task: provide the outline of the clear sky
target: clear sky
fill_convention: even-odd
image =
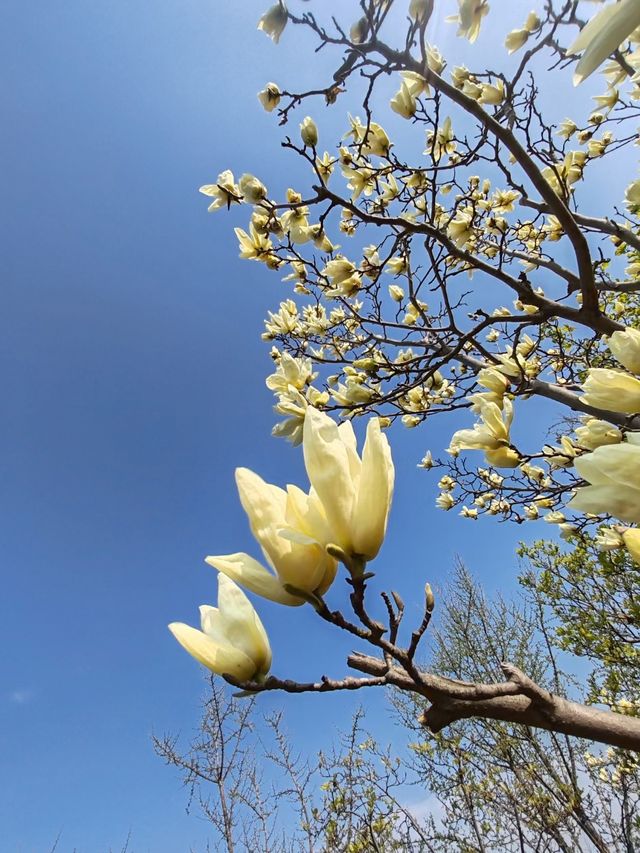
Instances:
[[[197,622],[197,604],[215,601],[215,572],[202,562],[205,554],[255,549],[233,487],[233,468],[245,464],[273,482],[303,482],[300,452],[270,437],[272,397],[263,384],[270,367],[268,347],[259,340],[263,316],[289,293],[278,275],[239,259],[232,226],[246,222],[246,212],[206,214],[206,199],[196,191],[225,168],[255,172],[279,192],[300,172],[279,148],[281,130],[254,97],[268,80],[314,80],[331,71],[329,56],[308,62],[301,39],[275,46],[254,28],[267,2],[251,0],[4,0],[0,48],[2,60],[0,156],[2,160],[0,362],[4,405],[0,426],[0,547],[2,556],[0,722],[0,850],[23,853],[49,850],[60,832],[59,852],[95,853],[120,848],[131,829],[131,850],[170,853],[204,846],[208,828],[198,817],[185,815],[185,795],[176,777],[152,752],[150,733],[171,730],[189,735],[205,685],[199,667],[177,645],[165,627],[170,620]],[[514,544],[522,532],[485,521],[474,525],[434,510],[435,482],[414,467],[427,447],[443,448],[452,428],[441,423],[414,432],[391,431],[399,482],[389,535],[377,567],[417,613],[424,580],[441,585],[458,553],[491,589],[512,586],[515,573]],[[346,643],[326,630],[309,608],[286,611],[262,601],[258,607],[273,641],[275,674],[295,677],[343,674]],[[300,744],[312,750],[329,740],[357,703],[353,696],[287,697],[271,694],[260,699],[265,709],[285,707],[289,727]],[[346,106],[339,101],[332,113],[319,104],[314,116],[333,141],[343,130]],[[374,722],[384,731],[383,698],[369,698]],[[442,49],[459,45],[450,26]]]

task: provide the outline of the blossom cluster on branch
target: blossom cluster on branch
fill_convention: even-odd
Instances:
[[[484,514],[519,523],[543,518],[571,542],[599,525],[597,542],[604,551],[624,548],[640,563],[640,522],[640,179],[630,179],[618,203],[594,215],[589,183],[620,163],[626,171],[640,116],[640,6],[636,0],[606,3],[595,13],[587,0],[546,0],[524,17],[522,26],[499,36],[505,48],[492,59],[492,70],[453,64],[428,37],[430,21],[442,9],[431,0],[361,0],[356,22],[321,21],[311,5],[297,14],[280,0],[261,17],[258,27],[278,44],[290,26],[303,27],[324,48],[340,51],[342,61],[330,82],[300,93],[270,81],[258,95],[260,103],[286,127],[294,110],[320,97],[330,107],[353,85],[364,87],[360,113],[349,116],[344,135],[332,145],[310,114],[281,144],[308,167],[311,185],[303,190],[290,187],[282,199],[272,198],[262,178],[226,169],[202,189],[213,212],[241,205],[251,208],[248,226],[235,229],[241,257],[280,272],[292,292],[265,320],[263,339],[271,343],[275,368],[266,383],[276,396],[274,433],[302,446],[311,490],[275,487],[244,468],[236,472],[239,497],[269,569],[244,552],[207,559],[221,574],[219,611],[204,611],[201,633],[173,625],[178,640],[205,665],[248,689],[322,690],[351,689],[382,683],[421,693],[433,703],[427,718],[434,731],[470,711],[552,728],[567,713],[576,732],[585,736],[605,723],[547,693],[505,662],[506,683],[489,685],[449,684],[418,671],[412,661],[435,604],[427,587],[423,620],[405,649],[396,642],[405,607],[397,594],[385,597],[387,625],[371,617],[365,606],[367,563],[376,557],[384,537],[393,488],[393,466],[384,430],[397,421],[412,430],[438,414],[457,413],[458,424],[442,457],[427,452],[420,466],[440,472],[437,506],[473,520]],[[350,665],[371,677],[302,685],[266,677],[271,654],[260,621],[234,584],[288,606],[310,603],[322,618],[379,648],[385,661],[352,657]],[[578,84],[598,71],[604,87],[592,108],[576,97],[574,114],[560,122],[540,91],[540,71],[560,86]],[[457,35],[473,44],[487,32],[487,20],[499,32],[490,1],[456,0]],[[558,408],[562,421],[549,440],[518,436],[518,422],[540,397]],[[341,564],[346,568],[355,623],[323,600]],[[362,458],[358,455],[351,420],[370,414]],[[398,89],[385,108],[374,104],[382,79],[397,79]],[[640,730],[630,740],[610,731],[608,743],[640,743]],[[409,155],[405,122],[409,123],[420,148]],[[388,44],[400,21],[405,30],[398,46]]]

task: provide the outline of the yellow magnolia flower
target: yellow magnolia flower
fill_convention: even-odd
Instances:
[[[289,605],[299,605],[305,603],[303,599],[286,591],[284,587],[288,585],[308,593],[323,594],[333,582],[337,566],[336,561],[327,554],[325,545],[333,540],[322,504],[313,493],[308,495],[296,486],[289,485],[286,491],[265,481],[249,469],[239,467],[236,471],[236,482],[242,506],[248,517],[252,533],[261,547],[265,559],[273,571],[268,570],[256,560],[245,553],[206,557],[207,563],[253,592],[270,600]]]
[[[577,85],[593,73],[640,25],[640,3],[636,0],[622,0],[622,2],[607,5],[586,24],[573,44],[567,49],[567,54],[573,55],[585,51],[576,68],[573,85]]]
[[[528,39],[530,34],[529,30],[525,28],[512,30],[505,38],[505,46],[509,54],[512,54],[516,52],[524,46]]]
[[[215,184],[204,185],[199,188],[200,192],[215,199],[208,207],[208,211],[212,212],[224,206],[228,209],[232,203],[240,203],[240,191],[238,187],[235,183],[233,174],[230,170],[226,170],[219,175]]]
[[[424,93],[428,95],[430,94],[430,88],[426,79],[421,75],[413,71],[402,71],[399,73],[412,96],[418,97]]]
[[[387,438],[381,431],[378,418],[369,419],[362,458],[358,455],[355,435],[350,422],[346,421],[339,426],[327,415],[309,406],[305,417],[303,447],[306,470],[312,487],[312,492],[321,502],[330,532],[331,542],[336,544],[347,554],[370,560],[376,556],[384,540],[394,484],[394,468]]]
[[[288,18],[287,8],[283,2],[278,2],[267,10],[259,20],[257,28],[261,30],[277,44],[286,26]]]
[[[218,575],[218,608],[202,605],[200,609],[202,631],[178,622],[171,623],[168,627],[180,644],[197,660],[210,670],[219,675],[229,675],[241,681],[253,680],[263,681],[271,665],[272,655],[267,634],[255,610],[245,595],[232,580],[223,575]]]
[[[308,358],[296,358],[284,351],[280,356],[275,372],[266,378],[266,386],[275,393],[285,393],[291,385],[298,390],[303,390],[316,376],[312,369],[312,361]]]
[[[598,447],[595,451],[577,458],[574,463],[576,470],[590,485],[576,489],[576,494],[569,504],[570,508],[590,513],[612,515],[624,521],[640,523],[640,433],[629,433],[625,442],[618,444]]]
[[[494,368],[483,368],[478,373],[476,377],[477,382],[488,389],[492,392],[497,395],[503,396],[508,386],[508,380],[501,372]]]
[[[481,418],[481,422],[475,424],[472,429],[459,430],[452,436],[448,450],[452,455],[457,456],[461,450],[470,449],[484,450],[487,462],[496,467],[516,467],[519,462],[519,456],[515,450],[509,446],[509,436],[513,413],[512,403],[508,398],[504,398],[502,410],[495,402],[487,401],[483,395],[474,395],[474,401]]]
[[[608,346],[615,358],[628,370],[636,374],[640,374],[640,331],[634,328],[630,327],[626,329],[614,332],[609,339]]]
[[[495,85],[487,84],[482,84],[481,89],[481,94],[477,101],[481,104],[497,105],[502,103],[505,98],[504,82],[501,80],[497,80]]]
[[[307,115],[300,124],[300,133],[304,146],[315,147],[318,142],[318,130],[316,125],[312,118]]]
[[[640,529],[636,528],[629,528],[621,533],[624,545],[631,556],[636,563],[640,564]]]
[[[243,259],[266,260],[271,256],[272,242],[268,237],[258,232],[253,224],[250,224],[249,234],[237,226],[234,230],[237,238],[238,238],[240,251],[239,257]]]
[[[611,423],[586,416],[583,420],[585,425],[575,429],[576,436],[578,445],[589,450],[594,450],[598,447],[605,445],[620,443],[623,437],[621,431]]]
[[[417,109],[417,104],[416,97],[412,94],[410,89],[406,82],[402,82],[401,87],[395,96],[391,99],[390,104],[392,110],[404,118],[408,119],[413,117]]]
[[[238,183],[238,187],[244,201],[251,204],[256,204],[267,197],[267,190],[263,183],[256,177],[245,172],[241,177]]]
[[[270,82],[266,84],[265,89],[259,92],[257,96],[266,112],[272,112],[278,105],[281,99],[281,91],[276,83]]]
[[[618,412],[631,414],[640,412],[640,380],[635,378],[620,370],[607,368],[591,368],[583,385],[584,393],[582,400],[592,407]]]
[[[321,274],[329,280],[331,287],[327,292],[327,296],[351,296],[360,288],[362,283],[361,276],[353,262],[341,255],[337,255],[333,260],[329,261],[323,270]]]
[[[464,249],[467,244],[473,237],[475,233],[472,224],[472,214],[463,212],[459,212],[455,218],[450,221],[447,230],[447,234],[459,249]]]
[[[404,299],[405,295],[403,288],[395,284],[389,285],[389,293],[392,299],[396,302],[400,302]]]
[[[489,13],[489,3],[485,0],[458,0],[459,8],[458,16],[447,19],[451,21],[459,23],[458,36],[466,37],[471,43],[475,42],[479,34],[483,18]]]
[[[628,206],[632,213],[637,213],[640,209],[640,179],[631,183],[627,188],[625,192],[625,204]]]
[[[452,126],[452,122],[451,118],[447,116],[442,125],[435,133],[432,129],[427,132],[427,146],[423,154],[432,156],[436,160],[440,160],[443,155],[450,155],[454,153],[456,149],[455,135]]]

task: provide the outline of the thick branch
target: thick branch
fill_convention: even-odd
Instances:
[[[457,720],[471,718],[492,719],[544,729],[640,752],[640,719],[579,704],[550,693],[537,685],[512,665],[506,664],[502,667],[509,679],[507,683],[470,685],[427,673],[421,673],[421,684],[417,684],[398,668],[389,669],[384,660],[354,653],[347,659],[350,667],[375,677],[386,677],[387,682],[405,691],[419,693],[432,702],[421,718],[421,722],[431,731],[436,733]],[[461,692],[467,693],[469,698],[459,698]]]

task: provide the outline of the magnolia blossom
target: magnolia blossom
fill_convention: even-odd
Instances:
[[[637,212],[640,207],[640,178],[631,183],[627,188],[625,192],[625,202],[632,212]]]
[[[278,105],[281,99],[281,91],[276,83],[270,82],[266,84],[265,89],[259,92],[257,96],[266,112],[272,112]]]
[[[258,232],[254,225],[250,224],[249,233],[238,227],[234,229],[235,234],[238,239],[240,252],[239,257],[243,259],[261,260],[265,261],[272,257],[270,251],[273,245],[270,239],[265,235]]]
[[[318,130],[316,125],[312,118],[308,116],[303,119],[300,125],[300,133],[304,146],[316,147],[318,140]]]
[[[621,442],[623,437],[621,431],[616,427],[608,422],[589,417],[583,418],[584,425],[575,429],[576,436],[578,445],[589,450],[594,450],[598,447],[605,445],[614,444]]]
[[[312,488],[312,493],[320,500],[330,530],[331,542],[339,546],[346,554],[370,560],[376,556],[384,540],[394,484],[394,468],[387,438],[381,431],[379,420],[375,417],[369,421],[362,456],[358,456],[356,438],[350,421],[346,421],[339,426],[327,415],[309,406],[305,417],[303,447],[306,468]]]
[[[458,0],[459,7],[459,11],[458,15],[449,19],[450,21],[459,23],[458,36],[466,37],[471,43],[475,42],[479,34],[483,18],[489,13],[489,3],[485,0]]]
[[[594,514],[610,514],[626,522],[640,523],[640,433],[628,433],[625,442],[601,447],[576,459],[574,463],[576,470],[590,485],[578,488],[575,496],[569,504],[571,508]]]
[[[609,339],[608,346],[615,358],[626,368],[633,373],[640,374],[640,331],[631,327],[624,330],[614,332]]]
[[[400,89],[396,95],[391,99],[390,104],[392,110],[403,117],[408,119],[413,117],[417,109],[417,103],[416,98],[412,93],[406,82],[403,82]]]
[[[509,446],[509,435],[513,414],[512,402],[507,398],[503,399],[503,410],[495,403],[485,400],[482,395],[476,395],[475,402],[482,420],[471,429],[458,430],[452,437],[447,451],[456,457],[461,450],[468,449],[476,449],[483,450],[488,463],[497,467],[516,467],[519,462],[518,452]]]
[[[199,188],[200,192],[215,199],[208,207],[208,211],[212,212],[224,206],[228,209],[232,203],[240,203],[240,191],[238,187],[235,183],[233,174],[229,169],[219,174],[215,184],[204,185]]]
[[[282,0],[269,8],[263,15],[259,21],[257,28],[261,30],[273,40],[277,44],[286,26],[288,18],[287,8]]]
[[[245,172],[241,177],[238,183],[238,187],[244,201],[251,204],[256,204],[267,197],[267,190],[263,183],[256,177]]]
[[[318,375],[313,372],[311,359],[307,358],[295,358],[285,351],[280,354],[275,373],[266,378],[266,386],[276,393],[284,393],[291,386],[300,391]]]
[[[267,635],[260,619],[246,596],[233,581],[223,575],[218,575],[218,608],[202,604],[200,608],[202,631],[178,622],[171,623],[168,627],[180,644],[197,660],[216,674],[229,675],[240,681],[254,680],[263,681],[271,665],[272,655]]]
[[[512,54],[516,52],[524,46],[528,39],[530,34],[526,28],[520,28],[510,32],[505,39],[505,46],[509,54]]]
[[[624,545],[628,552],[636,563],[640,564],[640,529],[636,528],[627,528],[621,535]]]
[[[582,400],[592,407],[618,412],[631,414],[640,412],[640,380],[635,378],[620,370],[607,368],[591,368],[583,385],[584,393]]]
[[[578,37],[567,51],[570,56],[585,51],[576,68],[573,84],[577,85],[593,73],[631,34],[640,24],[640,3],[636,0],[623,0],[618,3],[611,3],[603,8],[581,31]]]
[[[286,491],[265,481],[249,469],[239,467],[236,471],[236,482],[242,506],[248,517],[252,533],[261,547],[265,559],[272,572],[246,553],[206,557],[207,563],[253,592],[276,602],[289,605],[304,604],[304,599],[285,590],[287,585],[307,593],[323,594],[334,580],[337,566],[335,559],[327,554],[326,545],[334,540],[323,506],[313,493],[307,494],[297,487],[289,484]]]

